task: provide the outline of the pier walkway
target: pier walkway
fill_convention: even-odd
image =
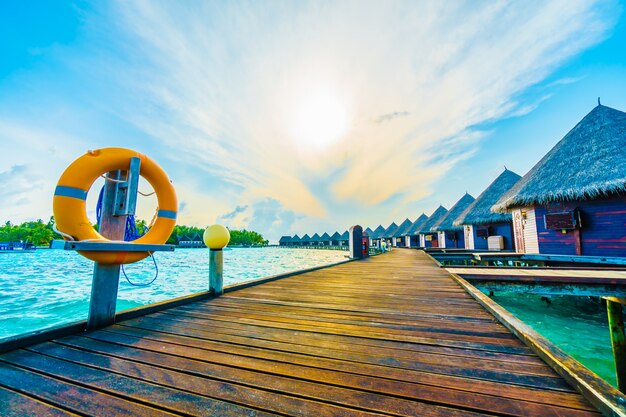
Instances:
[[[230,292],[219,298],[200,301],[123,321],[101,330],[73,335],[0,354],[0,407],[2,416],[62,416],[66,415],[137,416],[203,415],[208,416],[266,416],[271,415],[318,416],[467,416],[490,415],[532,416],[581,416],[600,415],[593,407],[535,354],[501,324],[426,255],[418,251],[398,250],[362,261],[346,263]]]

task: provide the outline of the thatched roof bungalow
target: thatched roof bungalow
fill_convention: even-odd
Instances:
[[[310,246],[311,244],[311,239],[309,235],[307,234],[306,234],[301,238],[300,242],[300,246]]]
[[[413,224],[413,222],[407,218],[400,224],[395,232],[392,236],[392,246],[402,247],[406,246],[404,237],[404,233],[406,233]]]
[[[301,244],[301,239],[296,233],[291,239],[289,246],[300,246]]]
[[[439,245],[437,233],[431,232],[431,228],[436,224],[447,214],[448,210],[444,207],[441,204],[431,215],[419,228],[418,232],[420,236],[420,247],[438,247]]]
[[[331,239],[330,235],[326,232],[320,237],[320,245],[329,246],[331,243]]]
[[[502,236],[503,249],[508,250],[514,250],[514,246],[512,226],[512,218],[510,214],[495,213],[491,211],[491,207],[522,178],[517,174],[505,168],[503,172],[454,220],[453,225],[462,226],[464,230],[464,248],[471,249],[488,250],[488,238],[491,236]]]
[[[626,113],[599,104],[575,126],[507,193],[494,204],[493,209],[498,212],[512,213],[517,247],[518,252],[535,253],[601,256],[626,256]]]
[[[340,245],[343,246],[348,246],[349,244],[349,233],[346,229],[341,235]]]
[[[282,236],[279,240],[279,246],[289,246],[291,242],[292,238],[289,236]]]
[[[448,211],[446,215],[441,218],[430,230],[438,233],[438,242],[441,248],[464,248],[463,226],[458,226],[453,224],[457,217],[471,204],[475,201],[475,198],[468,193],[467,193],[457,201],[453,207]]]
[[[318,233],[316,233],[311,237],[311,241],[310,245],[312,246],[316,246],[320,245],[321,237]]]
[[[425,223],[428,219],[428,215],[427,217],[423,212],[403,234],[405,241],[405,247],[420,247],[419,236],[419,231],[423,223]]]
[[[341,235],[336,231],[331,237],[331,245],[334,246],[338,246],[340,245]]]
[[[385,232],[385,228],[381,225],[380,225],[375,229],[374,229],[373,233],[370,235],[371,239],[378,240],[376,239],[380,239],[381,235]]]
[[[377,228],[372,231],[369,236],[369,240],[370,246],[377,247],[379,247],[381,236],[385,231],[385,228],[381,225],[380,224]]]
[[[397,230],[398,229],[398,225],[394,222],[388,226],[380,235],[379,237],[385,239],[391,239]]]

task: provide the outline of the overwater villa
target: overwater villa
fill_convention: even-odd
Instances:
[[[468,193],[467,193],[457,201],[453,207],[431,228],[431,232],[436,232],[438,236],[438,243],[440,248],[465,248],[463,232],[463,226],[458,226],[453,224],[457,217],[471,204],[475,201],[475,198]]]
[[[311,238],[310,245],[313,246],[318,246],[320,245],[321,237],[318,233],[315,233]]]
[[[369,237],[370,245],[372,247],[380,247],[380,243],[381,235],[382,234],[384,233],[385,229],[382,225],[380,225],[373,230]]]
[[[300,246],[310,246],[311,244],[311,239],[309,235],[307,234],[305,234],[300,240]]]
[[[433,247],[439,247],[438,237],[436,232],[431,232],[431,228],[436,224],[447,214],[448,210],[444,206],[440,205],[431,215],[419,228],[418,232],[420,241],[419,246],[424,248]]]
[[[422,224],[428,220],[428,215],[427,217],[423,212],[412,224],[402,235],[405,241],[405,247],[419,247],[419,231]]]
[[[331,244],[331,238],[329,234],[325,232],[320,238],[319,245],[324,246],[330,246]]]
[[[393,222],[379,235],[379,239],[391,240],[398,228],[398,225],[394,222]]]
[[[347,230],[342,233],[340,242],[340,246],[348,246],[349,242],[349,233]]]
[[[413,222],[407,218],[400,224],[395,232],[392,237],[392,245],[396,247],[405,247],[406,245],[404,237],[404,233],[408,231],[413,224]]]
[[[292,244],[292,237],[288,236],[282,236],[279,240],[279,246],[291,246]]]
[[[331,237],[331,245],[334,246],[340,246],[341,236],[337,230]]]
[[[494,204],[493,209],[501,213],[512,214],[517,252],[528,253],[626,257],[626,113],[609,107],[598,104],[539,161],[523,178]]]
[[[493,237],[491,241],[493,250],[514,250],[515,246],[513,241],[512,216],[508,213],[494,213],[490,208],[522,178],[517,174],[505,168],[503,172],[454,220],[453,224],[464,228],[464,247],[468,249],[489,250],[489,237]]]
[[[289,243],[289,246],[297,246],[301,245],[301,241],[300,237],[296,234],[291,239]]]

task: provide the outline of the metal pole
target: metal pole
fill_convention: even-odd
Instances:
[[[210,249],[209,254],[209,259],[210,263],[209,266],[210,270],[209,285],[209,289],[213,291],[216,296],[223,295],[223,251],[220,249],[216,250],[214,249]]]
[[[89,330],[103,327],[114,323],[119,280],[120,265],[104,265],[95,263],[93,276],[87,328]],[[100,228],[99,233],[109,239],[114,240],[124,240],[126,216],[114,216],[117,183],[113,181],[105,181]],[[118,180],[126,176],[125,171],[112,171],[107,174],[107,178]]]
[[[621,392],[626,393],[626,339],[623,316],[622,305],[618,302],[607,299],[607,310],[610,334],[612,347],[615,363],[618,388]]]

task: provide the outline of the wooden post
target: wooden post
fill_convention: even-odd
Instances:
[[[621,392],[626,393],[626,339],[623,316],[622,305],[618,302],[607,299],[607,311],[612,348],[615,361],[618,388]]]
[[[209,285],[209,289],[214,291],[215,295],[218,296],[223,294],[223,251],[221,250],[210,249],[209,253],[210,269]]]
[[[103,327],[114,323],[119,281],[120,265],[102,265],[95,262],[92,284],[87,329],[94,329]],[[124,240],[126,216],[113,216],[115,208],[116,181],[105,181],[103,197],[102,210],[99,233],[110,240]],[[118,180],[126,178],[126,171],[112,171],[107,174],[107,178]]]

